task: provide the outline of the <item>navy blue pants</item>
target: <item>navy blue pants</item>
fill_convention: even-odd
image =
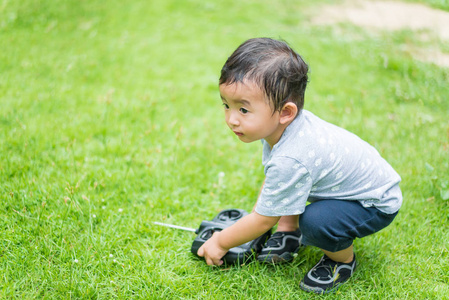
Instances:
[[[386,214],[373,207],[365,208],[357,201],[327,200],[321,200],[311,203],[306,206],[304,213],[299,216],[299,226],[303,235],[302,243],[306,245],[312,245],[331,252],[335,252],[346,249],[352,244],[354,239],[361,238],[379,231],[389,225],[398,213]]]

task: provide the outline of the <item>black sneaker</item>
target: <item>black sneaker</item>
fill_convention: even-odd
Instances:
[[[281,232],[283,231],[276,232],[269,238],[264,246],[261,251],[257,259],[261,262],[274,263],[279,263],[292,261],[295,255],[303,245],[301,244],[302,236],[300,229],[295,230],[297,231],[287,232]]]
[[[319,294],[326,294],[334,291],[351,277],[357,265],[355,255],[353,261],[349,263],[343,263],[335,262],[325,255],[321,259],[306,275],[300,283],[300,287],[307,292],[313,292]]]

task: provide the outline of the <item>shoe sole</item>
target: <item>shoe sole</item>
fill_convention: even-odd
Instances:
[[[317,294],[322,294],[320,295],[326,294],[333,293],[337,291],[343,283],[340,283],[330,289],[327,289],[327,290],[317,287],[311,287],[305,284],[301,281],[299,285],[301,289],[307,292],[311,292]]]
[[[290,253],[291,252],[282,253],[281,255],[275,254],[273,254],[259,255],[257,259],[259,262],[266,263],[271,263],[273,264],[291,262],[294,258],[294,254],[298,252],[304,246],[299,246],[294,252]]]

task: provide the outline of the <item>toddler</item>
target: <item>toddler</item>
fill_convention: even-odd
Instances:
[[[258,140],[262,140],[265,179],[253,212],[221,232],[216,232],[198,251],[198,255],[203,256],[209,265],[222,265],[221,259],[229,249],[257,238],[277,224],[277,230],[267,242],[258,257],[261,262],[279,263],[292,260],[303,244],[318,247],[325,254],[301,281],[299,286],[306,291],[318,293],[327,293],[335,290],[351,277],[357,265],[353,247],[353,241],[381,230],[392,222],[402,204],[402,195],[399,187],[400,177],[375,149],[355,135],[323,120],[303,108],[305,91],[308,80],[308,66],[301,57],[284,42],[267,38],[254,38],[242,43],[228,59],[222,69],[219,84],[220,95],[223,103],[227,125],[241,141],[248,143]]]

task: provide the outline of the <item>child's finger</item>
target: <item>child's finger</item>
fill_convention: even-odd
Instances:
[[[206,256],[205,258],[207,265],[214,266],[215,264],[214,262],[210,257]]]
[[[199,257],[203,257],[204,255],[204,251],[203,246],[202,246],[198,249],[197,254]]]

